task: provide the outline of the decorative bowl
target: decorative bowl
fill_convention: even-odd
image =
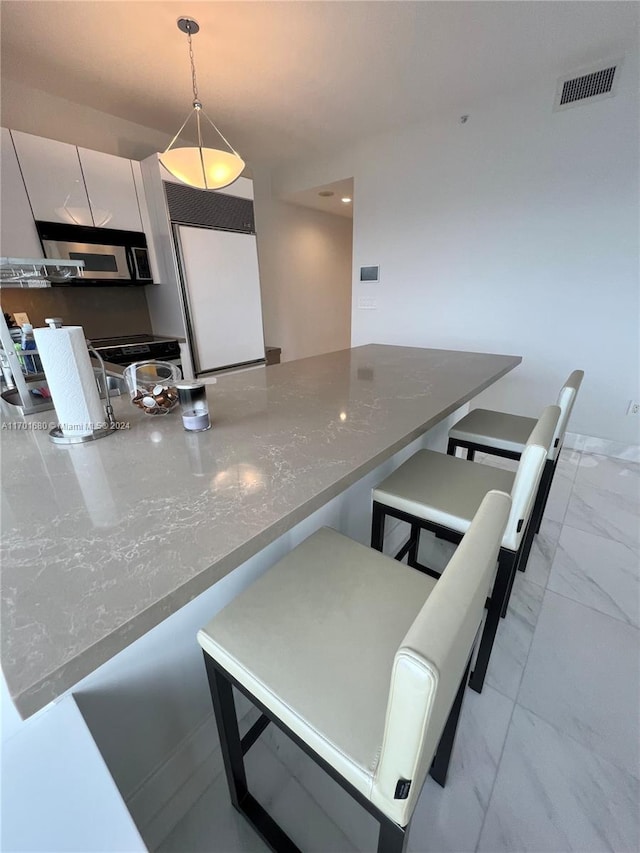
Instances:
[[[177,366],[168,362],[149,360],[130,364],[124,371],[124,378],[133,404],[149,415],[164,415],[173,410],[178,404],[178,393],[175,385],[177,381],[181,379],[181,371]]]

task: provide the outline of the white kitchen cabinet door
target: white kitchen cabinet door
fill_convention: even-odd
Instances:
[[[223,367],[261,360],[265,357],[257,250],[255,235],[245,234],[188,226],[178,226],[180,254],[190,322],[195,371],[199,373]]]
[[[0,182],[2,189],[0,196],[1,201],[0,238],[0,255],[18,258],[40,258],[44,254],[37,233],[27,194],[20,171],[9,129],[1,128],[1,139]]]
[[[142,231],[141,218],[131,162],[125,158],[79,147],[78,151],[94,222],[96,227],[104,227],[134,231]]]
[[[90,226],[94,224],[85,187],[77,149],[72,145],[16,131],[11,131],[20,166],[35,219],[53,222],[61,222]]]

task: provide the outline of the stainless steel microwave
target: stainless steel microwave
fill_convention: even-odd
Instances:
[[[69,285],[141,285],[153,283],[145,233],[38,221],[36,225],[46,258],[78,260],[84,261],[81,275],[67,280]]]

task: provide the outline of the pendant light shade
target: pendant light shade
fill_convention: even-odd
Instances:
[[[197,22],[189,18],[179,18],[177,23],[180,30],[188,35],[192,76],[193,96],[193,108],[167,148],[159,157],[162,164],[171,174],[183,183],[202,189],[214,190],[226,187],[238,178],[245,166],[245,162],[233,148],[205,112],[199,100],[191,36],[199,31]],[[173,147],[189,122],[195,116],[198,145],[186,147]],[[210,134],[209,125],[229,150],[209,147],[203,144],[203,123],[202,118],[206,119],[205,129]]]
[[[217,149],[193,147],[169,148],[160,156],[160,160],[166,169],[179,180],[184,183],[202,189],[219,189],[227,186],[238,178],[245,166],[244,162],[237,154]]]

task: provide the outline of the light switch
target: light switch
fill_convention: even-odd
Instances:
[[[370,296],[358,296],[358,309],[377,309],[377,301],[376,297]]]

